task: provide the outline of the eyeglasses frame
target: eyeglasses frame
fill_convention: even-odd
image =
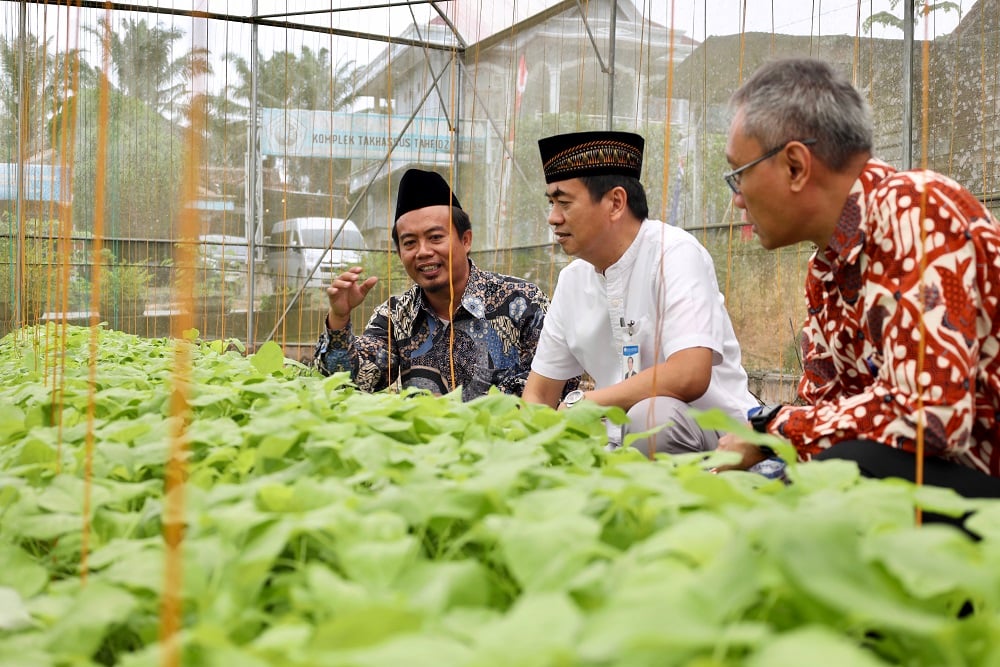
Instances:
[[[768,151],[757,158],[737,168],[723,174],[723,178],[734,194],[735,195],[741,194],[739,187],[739,178],[740,174],[751,167],[775,156],[785,149],[790,143],[797,142],[807,146],[817,143],[817,139],[813,138],[801,140],[790,139],[779,146]]]

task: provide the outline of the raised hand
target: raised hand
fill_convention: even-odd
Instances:
[[[326,289],[330,306],[327,325],[330,329],[335,330],[345,327],[349,321],[351,311],[363,302],[369,292],[379,280],[373,276],[359,282],[363,269],[359,266],[355,266],[340,274]]]

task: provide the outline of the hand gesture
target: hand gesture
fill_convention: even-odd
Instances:
[[[355,266],[340,274],[326,289],[330,306],[330,311],[328,315],[328,327],[334,330],[343,328],[349,321],[351,311],[363,302],[369,292],[379,280],[373,276],[359,282],[360,275],[363,269],[359,266]]]
[[[726,451],[735,452],[741,455],[741,460],[735,464],[719,466],[712,471],[715,472],[736,469],[745,470],[766,458],[758,446],[752,444],[735,435],[727,433],[720,437],[717,447],[717,451]]]

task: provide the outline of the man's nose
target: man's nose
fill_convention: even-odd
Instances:
[[[741,209],[745,212],[746,207],[746,203],[742,193],[732,193],[732,199],[734,207]]]
[[[417,243],[416,255],[423,256],[431,253],[431,248],[430,243],[425,240],[421,239]]]

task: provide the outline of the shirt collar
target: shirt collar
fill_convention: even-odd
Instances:
[[[469,274],[465,289],[461,298],[459,307],[463,308],[475,317],[482,317],[482,308],[477,307],[484,302],[488,288],[486,276],[476,265],[471,258],[468,258]],[[427,302],[423,290],[414,284],[416,292],[416,305],[428,315],[437,316]]]
[[[833,234],[826,249],[815,254],[818,261],[833,271],[838,267],[855,262],[861,253],[871,224],[868,209],[870,205],[870,195],[885,179],[896,173],[894,168],[882,161],[874,158],[869,160],[852,186],[838,220]]]
[[[642,245],[643,232],[648,228],[651,223],[649,220],[643,220],[635,237],[630,245],[619,259],[604,271],[603,276],[606,277],[615,273],[626,272],[630,271],[636,262]],[[601,275],[595,266],[594,271]]]

